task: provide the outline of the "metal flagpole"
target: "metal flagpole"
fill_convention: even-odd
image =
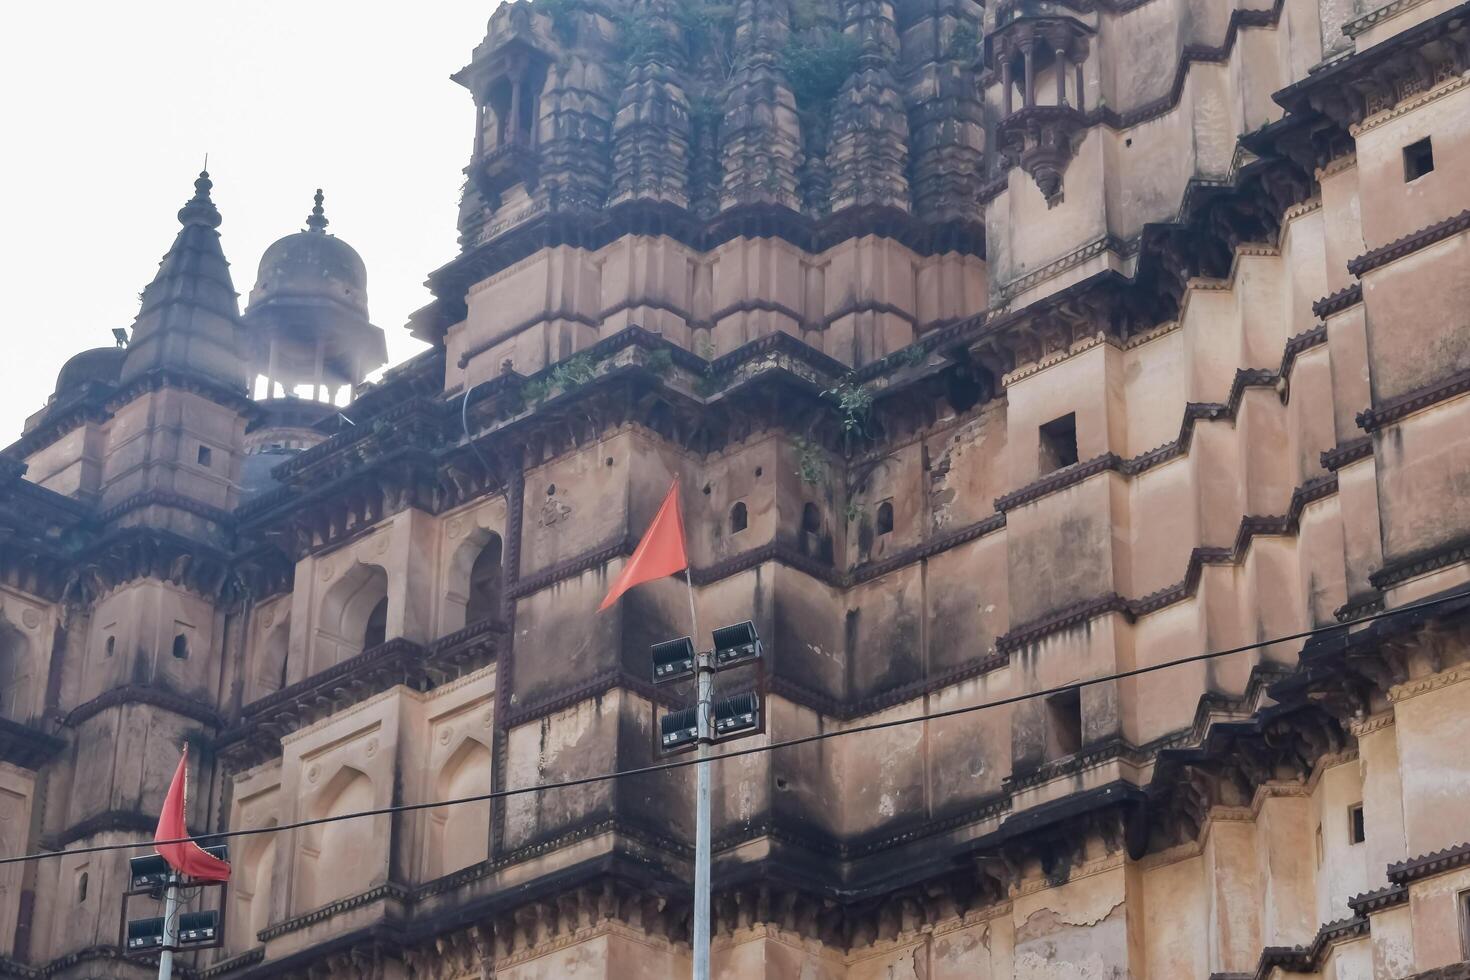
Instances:
[[[172,980],[174,952],[178,933],[179,885],[177,872],[170,871],[166,891],[162,935],[162,951],[160,955],[158,976],[159,980]]]
[[[692,636],[695,642],[698,692],[698,705],[696,711],[698,754],[696,800],[696,839],[693,937],[693,980],[710,980],[711,826],[711,779],[709,766],[712,710],[713,666],[710,653],[699,651],[699,635],[690,570],[685,567],[690,607]]]

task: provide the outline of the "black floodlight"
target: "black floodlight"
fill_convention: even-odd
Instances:
[[[128,345],[129,339],[129,335],[126,328],[114,327],[111,331],[118,348],[124,348]]]
[[[166,885],[171,871],[170,867],[161,855],[154,854],[130,859],[131,890],[136,891],[147,890]]]
[[[126,949],[130,952],[161,948],[163,944],[164,921],[162,917],[151,918],[129,921],[127,927]]]
[[[661,747],[666,751],[681,748],[694,744],[698,741],[697,708],[689,708],[667,713],[660,719]]]
[[[760,703],[757,694],[750,691],[723,699],[716,708],[714,723],[716,739],[720,739],[753,732],[760,726]]]
[[[211,846],[203,846],[202,850],[221,861],[228,862],[228,848],[227,844],[219,844]]]
[[[750,620],[742,623],[717,629],[713,632],[715,665],[717,669],[731,667],[753,661],[760,658],[762,649],[754,624]]]
[[[655,684],[669,683],[692,677],[695,670],[695,652],[691,637],[686,636],[652,645],[653,680]]]
[[[219,923],[219,913],[215,909],[184,914],[179,918],[178,943],[181,947],[211,944],[215,941]]]

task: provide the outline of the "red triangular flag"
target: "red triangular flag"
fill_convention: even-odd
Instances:
[[[600,606],[599,611],[607,609],[627,590],[637,585],[665,577],[688,567],[683,524],[679,508],[679,484],[676,478],[654,519]]]
[[[231,865],[207,853],[196,842],[181,843],[156,845],[156,850],[176,872],[198,879],[214,881],[228,880]],[[175,840],[190,837],[186,824],[187,745],[184,751],[165,800],[155,834],[155,841]]]

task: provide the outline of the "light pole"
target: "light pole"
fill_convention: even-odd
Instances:
[[[177,946],[179,899],[178,895],[179,879],[177,872],[170,872],[166,886],[162,932],[162,949],[160,954],[158,980],[172,980],[174,952]]]
[[[711,744],[756,733],[760,726],[760,697],[754,693],[727,699],[717,711],[713,703],[714,673],[738,667],[758,661],[763,650],[752,621],[714,630],[714,650],[696,653],[691,637],[683,637],[653,645],[652,652],[654,684],[662,684],[685,680],[692,675],[697,679],[697,704],[691,713],[688,709],[666,713],[660,721],[660,746],[665,753],[697,747],[694,905],[692,934],[694,980],[710,980],[711,824]]]

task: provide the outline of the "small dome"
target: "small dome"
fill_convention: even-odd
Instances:
[[[325,232],[328,222],[323,213],[323,193],[318,189],[315,196],[315,206],[307,221],[308,229],[282,238],[268,247],[260,261],[256,283],[250,295],[249,304],[252,308],[278,301],[315,303],[325,300],[343,304],[353,311],[367,317],[366,276],[365,264],[357,252],[345,242]]]
[[[55,388],[56,396],[78,389],[93,380],[110,384],[116,383],[119,377],[126,352],[124,347],[112,346],[92,349],[80,352],[65,362],[58,375]]]

